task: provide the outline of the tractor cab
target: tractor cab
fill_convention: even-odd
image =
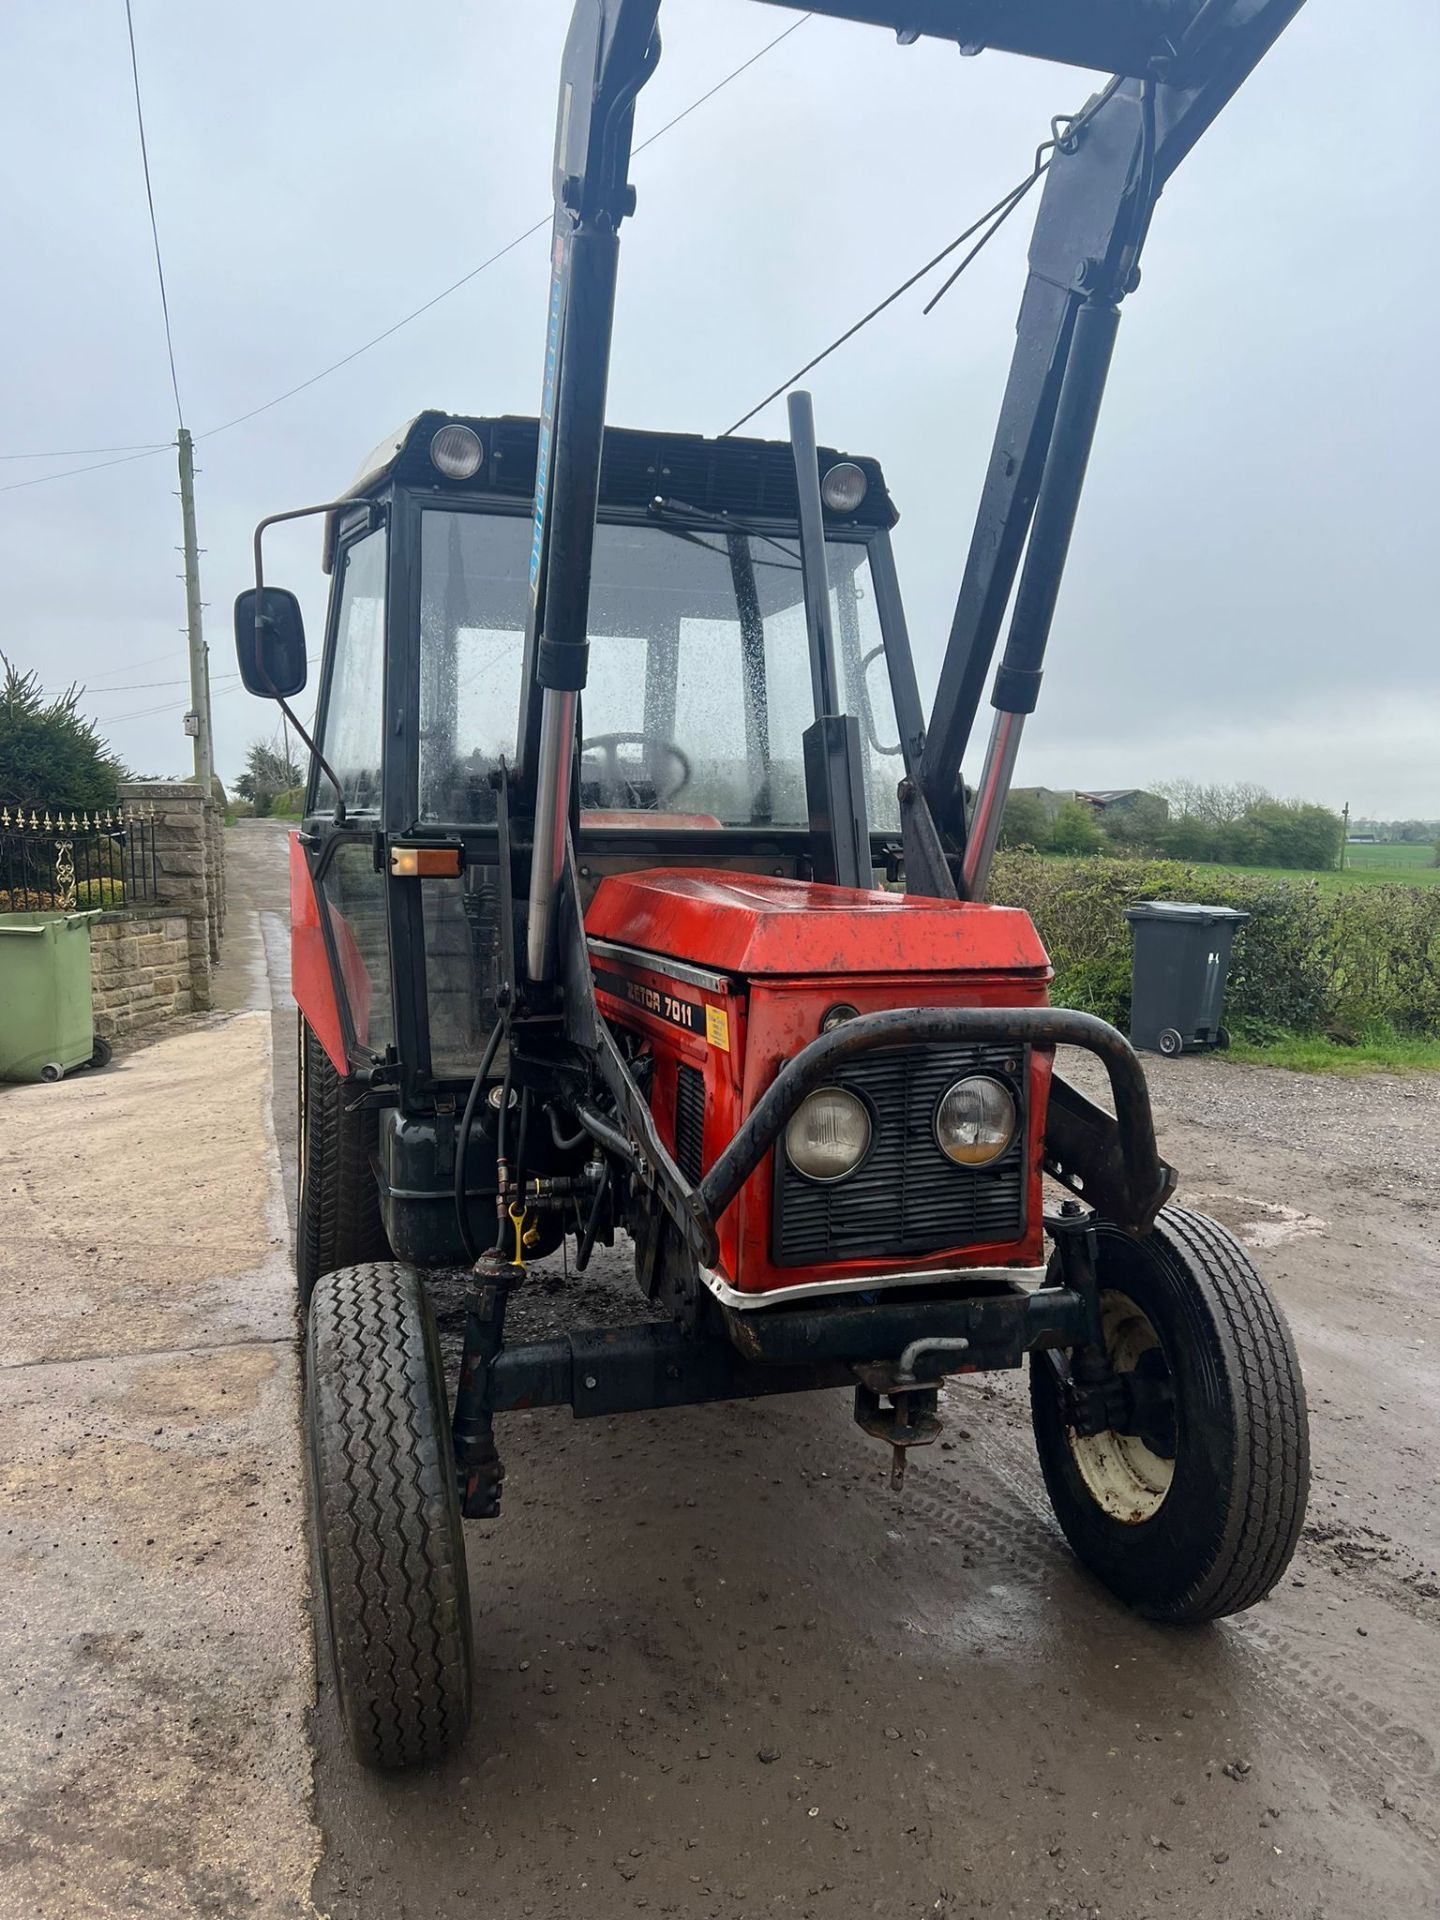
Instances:
[[[525,633],[538,423],[516,418],[463,420],[427,412],[368,461],[349,501],[328,516],[325,560],[333,582],[315,725],[317,749],[305,806],[305,835],[319,849],[335,839],[334,906],[355,942],[346,984],[347,1053],[357,1067],[376,1068],[407,1025],[424,1049],[402,1055],[412,1091],[472,1076],[493,1022],[495,888],[498,772],[520,762],[526,713]],[[608,429],[590,587],[588,678],[580,701],[574,825],[585,881],[638,866],[706,864],[802,879],[834,878],[828,818],[807,789],[804,737],[818,717],[804,603],[793,461],[788,443],[707,440]],[[850,797],[874,870],[897,860],[898,790],[920,736],[919,704],[888,537],[896,515],[877,464],[824,451],[821,487],[842,707],[858,718],[858,781]],[[456,874],[429,873],[420,894],[420,967],[398,967],[386,952],[386,880],[412,877],[372,859],[374,835],[464,847]]]
[[[386,1090],[376,1135],[383,1215],[391,1247],[427,1266],[464,1256],[441,1134],[476,1073],[496,1022],[506,956],[499,864],[503,786],[527,755],[526,624],[539,425],[533,418],[463,418],[427,411],[378,448],[326,520],[324,559],[331,583],[303,829],[295,844],[297,925],[309,950],[296,964],[315,1000],[306,1010],[337,1071]],[[660,868],[706,868],[794,881],[834,881],[857,847],[866,888],[895,873],[901,857],[900,787],[917,760],[923,726],[888,533],[897,517],[878,463],[821,448],[816,456],[834,662],[816,664],[807,612],[792,444],[606,429],[590,580],[588,676],[578,706],[571,821],[584,906],[605,876]],[[494,1205],[493,1158],[469,1197],[477,1234]],[[508,1053],[491,1063],[498,1086]]]

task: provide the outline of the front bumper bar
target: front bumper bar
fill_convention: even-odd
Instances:
[[[1173,1172],[1158,1156],[1147,1084],[1135,1051],[1116,1029],[1091,1014],[1052,1008],[930,1008],[900,1009],[858,1016],[814,1041],[784,1065],[689,1198],[689,1206],[699,1229],[713,1243],[715,1226],[805,1098],[830,1080],[839,1065],[876,1048],[947,1043],[1069,1045],[1092,1052],[1106,1069],[1115,1106],[1114,1120],[1066,1085],[1056,1104],[1064,1130],[1046,1138],[1046,1169],[1082,1193],[1126,1231],[1146,1232],[1175,1185]]]
[[[817,1302],[756,1316],[720,1311],[724,1327],[696,1337],[666,1323],[572,1332],[568,1337],[502,1348],[479,1370],[477,1409],[487,1415],[550,1406],[569,1406],[576,1418],[853,1385],[862,1376],[883,1391],[934,1384],[947,1373],[1018,1367],[1026,1353],[1041,1347],[1071,1347],[1086,1336],[1086,1306],[1077,1292],[1061,1285],[1034,1290],[1000,1289],[970,1297],[866,1303]],[[900,1358],[909,1351],[914,1357],[904,1370]]]

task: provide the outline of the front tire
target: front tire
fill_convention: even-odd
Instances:
[[[321,1578],[338,1695],[352,1746],[364,1765],[392,1769],[433,1761],[460,1746],[469,1724],[472,1678],[472,1636],[467,1573],[441,1359],[434,1317],[418,1273],[393,1262],[348,1267],[323,1276],[312,1298],[307,1337],[306,1411]]]
[[[1304,1390],[1293,1342],[1278,1307],[1243,1249],[1217,1222],[1197,1213],[1174,1207],[1161,1212],[1150,1235],[1138,1241],[1108,1223],[1096,1222],[1098,1280],[1110,1367],[1148,1387],[1149,1417],[1134,1431],[1081,1436],[1067,1423],[1065,1381],[1049,1355],[1032,1354],[1030,1372],[1032,1418],[1042,1470],[1055,1514],[1078,1558],[1119,1598],[1150,1618],[1179,1623],[1211,1620],[1253,1606],[1273,1588],[1290,1561],[1305,1513],[1309,1479],[1308,1425]]]
[[[383,1223],[372,1160],[378,1143],[378,1115],[374,1109],[357,1103],[357,1092],[337,1071],[303,1015],[299,1023],[299,1159],[296,1252],[297,1286],[302,1313],[306,1311],[320,1276],[341,1267],[390,1260],[393,1255]]]

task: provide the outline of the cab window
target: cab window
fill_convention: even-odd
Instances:
[[[341,573],[332,662],[320,745],[324,757],[336,774],[347,811],[373,811],[380,807],[384,698],[386,579],[386,533],[379,528],[343,548],[340,560]],[[316,810],[333,811],[336,800],[335,790],[323,769],[317,769]]]

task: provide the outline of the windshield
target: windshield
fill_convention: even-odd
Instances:
[[[589,676],[582,697],[581,809],[598,825],[610,814],[664,813],[667,825],[701,827],[806,826],[802,737],[814,714],[798,546],[793,540],[737,531],[653,523],[597,526],[591,579]],[[427,508],[422,517],[420,805],[424,819],[454,821],[494,817],[487,773],[515,755],[530,537],[529,518]],[[866,544],[830,540],[827,555],[843,706],[859,718],[870,827],[889,831],[898,827],[897,785],[904,770]]]

